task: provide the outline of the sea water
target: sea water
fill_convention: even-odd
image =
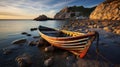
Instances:
[[[20,34],[23,32],[26,32],[33,35],[34,36],[40,35],[38,33],[38,31],[35,31],[31,32],[30,29],[33,28],[38,28],[39,26],[40,25],[49,27],[53,28],[57,28],[60,29],[61,27],[62,26],[66,24],[68,22],[60,20],[55,20],[41,21],[26,20],[0,20],[0,49],[5,47],[11,44],[9,43],[16,39],[22,38],[26,37]]]

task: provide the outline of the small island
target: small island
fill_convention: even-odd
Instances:
[[[49,18],[45,15],[41,15],[39,16],[33,20],[40,21],[50,20],[52,18]]]

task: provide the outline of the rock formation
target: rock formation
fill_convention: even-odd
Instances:
[[[90,18],[90,19],[94,19],[105,20],[105,19],[110,20],[120,20],[120,0],[106,0],[106,1],[98,5],[95,10],[91,13]]]
[[[107,32],[110,32],[120,35],[120,21],[118,20],[94,20],[86,19],[84,20],[85,19],[79,21],[79,20],[70,21],[69,24],[66,25],[62,27],[62,29],[67,30],[69,30],[79,32],[88,32],[89,30],[93,30],[97,29],[102,31],[103,30]]]
[[[67,14],[68,10],[67,6],[66,8],[64,8],[53,17],[56,19],[63,19],[68,18],[69,14]]]
[[[49,20],[49,18],[45,15],[40,15],[40,16],[34,19],[35,20],[40,21]]]
[[[70,7],[66,7],[59,11],[54,17],[54,19],[63,19],[76,18],[81,18],[79,19],[87,18],[90,14],[95,8],[96,7],[90,8],[85,8],[82,6],[74,6]]]

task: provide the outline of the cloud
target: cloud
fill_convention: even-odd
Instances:
[[[0,12],[0,15],[4,15],[15,16],[22,16],[24,15],[14,14],[16,13],[4,12]]]
[[[66,6],[73,5],[78,5],[82,4],[84,5],[85,3],[86,7],[89,2],[92,3],[92,1],[96,1],[94,0],[91,1],[87,0],[0,0],[0,15],[10,15],[14,16],[12,15],[17,16],[28,16],[32,18],[33,18],[41,14],[45,14],[49,16],[49,17],[53,17],[55,13],[59,11],[61,9]]]
[[[66,3],[60,3],[62,4],[59,3],[55,4],[48,4],[52,1],[54,0],[43,0],[45,1],[41,0],[35,0],[37,1],[31,0],[19,0],[21,1],[15,0],[1,0],[0,3],[0,14],[3,15],[4,14],[5,15],[9,15],[7,14],[12,15],[22,15],[35,16],[40,14],[44,14],[43,13],[48,15],[50,17],[54,17],[52,16],[56,13],[53,13],[57,11],[53,10],[51,9],[55,9],[57,6],[57,8],[62,6]],[[53,6],[51,7],[50,5],[51,5]]]

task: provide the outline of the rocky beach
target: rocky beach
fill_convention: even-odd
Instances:
[[[106,0],[95,6],[89,8],[82,6],[84,5],[74,6],[67,6],[63,8],[58,12],[57,12],[52,19],[44,14],[40,13],[41,15],[31,20],[0,20],[0,67],[120,67],[120,1],[118,0]],[[99,40],[95,39],[93,43],[91,45],[87,53],[84,58],[81,59],[81,58],[73,54],[68,51],[58,48],[53,46],[45,40],[39,34],[39,32],[38,28],[40,24],[41,25],[61,30],[66,30],[78,32],[86,33],[90,31],[95,31],[99,33]],[[23,16],[10,13],[4,13],[6,16],[6,14],[10,14],[13,16]],[[34,10],[42,11],[43,10],[38,10],[38,4],[37,6],[31,7],[28,9],[36,7],[37,9]],[[54,14],[54,10],[50,11],[48,11],[49,12]],[[98,46],[96,42],[97,41],[99,42]],[[55,6],[53,5],[54,7],[56,6],[60,6],[55,4]],[[51,9],[55,9],[56,8],[51,8]],[[44,9],[46,10],[45,13],[48,9]],[[40,8],[43,9],[43,8],[44,7]]]
[[[99,48],[96,48],[96,42],[93,43],[88,51],[87,55],[82,59],[78,57],[67,51],[63,50],[60,49],[55,47],[51,47],[50,44],[43,39],[39,36],[33,36],[31,33],[31,36],[28,36],[29,33],[28,32],[24,32],[20,34],[25,36],[29,37],[26,39],[22,39],[16,40],[11,43],[11,46],[4,48],[1,50],[0,51],[0,64],[1,62],[0,66],[3,67],[17,67],[15,66],[24,67],[100,67],[98,66],[108,67],[112,66],[113,67],[118,67],[120,66],[120,62],[119,58],[120,54],[119,49],[120,51],[120,44],[119,40],[120,40],[119,26],[119,21],[110,21],[104,20],[106,21],[94,20],[89,20],[85,19],[87,20],[71,20],[68,25],[64,25],[60,28],[62,29],[81,32],[95,31],[99,32],[100,37],[99,40]],[[30,28],[31,32],[37,31],[37,28]],[[99,50],[99,52],[96,52],[96,50]],[[107,27],[109,28],[106,28]]]
[[[120,29],[119,24],[120,26],[120,21],[118,20],[91,20],[88,19],[84,20],[71,20],[69,24],[65,26],[63,26],[63,29],[74,31],[78,31],[81,32],[79,31],[83,32],[81,31],[87,32],[91,29],[99,29],[103,30],[107,32],[110,32],[115,34],[120,35]]]

